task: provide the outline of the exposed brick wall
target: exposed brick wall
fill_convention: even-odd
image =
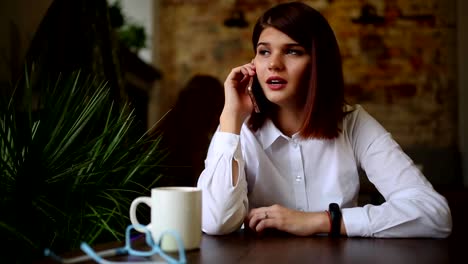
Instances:
[[[456,145],[457,135],[457,113],[456,60],[456,17],[455,0],[376,0],[372,1],[354,0],[314,0],[305,2],[318,9],[327,17],[335,32],[342,52],[347,96],[348,101],[361,104],[392,133],[395,138],[403,147],[428,146],[445,148]],[[253,56],[253,51],[250,43],[251,31],[257,17],[268,7],[282,1],[256,0],[239,0],[238,7],[242,9],[249,24],[248,28],[227,28],[223,23],[230,15],[236,1],[194,0],[162,0],[160,4],[160,20],[161,42],[154,45],[159,47],[161,63],[158,67],[162,70],[164,77],[161,83],[162,109],[167,111],[175,101],[178,92],[193,75],[198,73],[209,74],[217,77],[223,82],[232,67],[248,62]],[[360,16],[362,5],[366,2],[372,4],[385,23],[374,25],[359,24],[352,21]]]

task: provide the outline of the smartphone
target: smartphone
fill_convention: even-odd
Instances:
[[[257,102],[253,93],[253,88],[252,88],[254,77],[251,77],[249,82],[247,86],[247,92],[252,102],[254,109],[254,110],[256,113],[260,113],[260,110],[258,106]]]

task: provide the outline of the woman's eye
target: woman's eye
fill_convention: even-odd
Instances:
[[[289,49],[285,52],[288,54],[295,55],[302,55],[304,52],[302,50],[294,49]]]
[[[258,54],[263,55],[268,55],[269,53],[269,51],[264,49],[260,50],[258,50]]]

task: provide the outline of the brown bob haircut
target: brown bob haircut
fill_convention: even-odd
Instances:
[[[284,33],[304,47],[311,56],[311,62],[309,82],[309,89],[305,92],[306,96],[304,110],[307,114],[299,132],[302,138],[332,139],[338,137],[344,113],[344,86],[341,57],[338,45],[333,31],[327,21],[318,11],[303,3],[297,2],[278,4],[265,12],[257,21],[253,29],[252,42],[255,53],[260,35],[265,28],[272,27]],[[256,114],[253,110],[248,123],[249,127],[255,131],[261,127],[268,116],[274,113],[275,105],[266,99],[256,78],[253,89],[261,112]]]

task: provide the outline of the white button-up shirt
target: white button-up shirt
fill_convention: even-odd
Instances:
[[[298,134],[288,137],[281,133],[269,119],[258,131],[253,132],[244,124],[239,135],[217,131],[212,139],[205,164],[205,168],[198,181],[198,187],[202,188],[203,206],[202,221],[203,231],[210,234],[225,234],[240,228],[249,209],[277,204],[293,209],[312,212],[327,210],[330,203],[338,203],[342,209],[343,220],[348,236],[379,237],[447,237],[452,229],[451,214],[445,198],[436,192],[428,181],[385,129],[358,104],[344,117],[342,131],[338,138],[332,140],[302,139]],[[358,207],[357,200],[360,186],[358,168],[362,168],[385,199],[384,204]],[[238,182],[233,186],[232,179],[232,168],[233,160],[239,164]]]

